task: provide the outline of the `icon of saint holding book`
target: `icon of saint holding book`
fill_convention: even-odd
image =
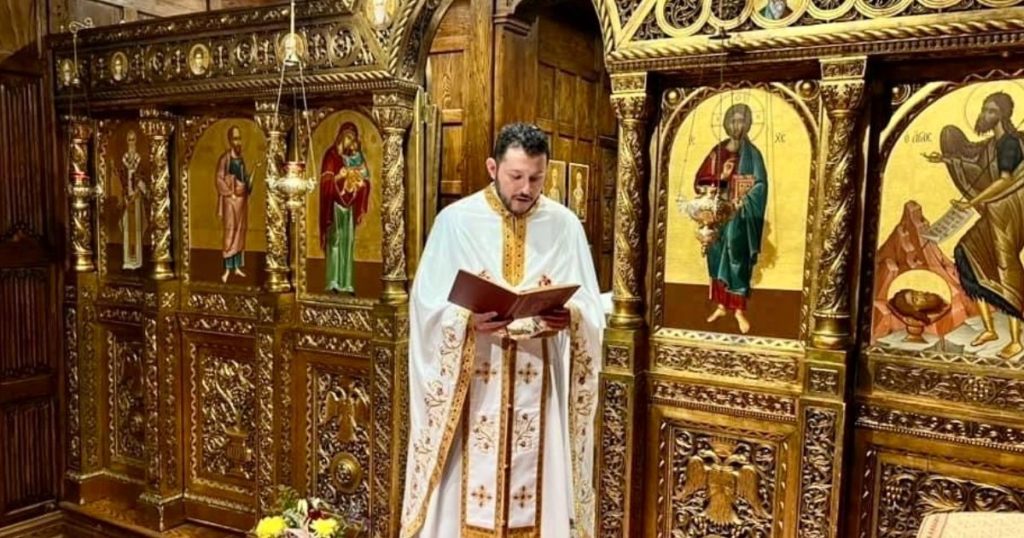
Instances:
[[[735,210],[729,220],[722,225],[718,238],[710,245],[706,256],[710,280],[709,295],[717,307],[707,319],[709,324],[732,311],[742,334],[750,331],[750,323],[746,315],[747,305],[751,292],[751,278],[760,253],[768,190],[767,174],[761,151],[747,138],[754,118],[751,109],[747,104],[737,103],[728,108],[723,118],[723,126],[728,137],[713,148],[704,160],[697,172],[694,183],[695,189],[708,186],[715,187],[733,202]]]

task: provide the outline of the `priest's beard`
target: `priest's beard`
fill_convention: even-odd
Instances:
[[[515,215],[522,215],[528,212],[534,205],[539,197],[532,198],[528,195],[518,194],[508,197],[503,193],[497,183],[495,183],[495,189],[498,194],[499,198],[507,210]]]

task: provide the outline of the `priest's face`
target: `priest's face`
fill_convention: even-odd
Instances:
[[[514,214],[518,215],[526,213],[536,202],[543,189],[548,157],[542,153],[533,156],[529,155],[520,147],[509,147],[500,161],[490,158],[486,162],[489,175],[496,183],[498,193],[505,206]]]

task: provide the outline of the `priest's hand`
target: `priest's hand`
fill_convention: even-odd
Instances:
[[[470,325],[476,332],[485,334],[494,332],[505,327],[511,323],[511,320],[495,320],[497,314],[495,311],[481,314],[471,314],[470,321]]]
[[[563,308],[559,308],[544,313],[539,316],[548,329],[558,331],[565,329],[569,325],[570,319],[570,315],[569,310]]]

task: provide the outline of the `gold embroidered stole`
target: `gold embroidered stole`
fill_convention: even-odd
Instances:
[[[463,423],[462,534],[463,538],[536,537],[540,532],[544,421],[549,379],[548,341],[539,341],[540,356],[520,352],[517,341],[505,337],[501,342],[501,354],[496,365],[492,363],[491,346],[485,345],[476,354]],[[536,206],[524,215],[514,215],[504,206],[493,186],[484,192],[489,205],[502,218],[503,252],[503,276],[510,285],[519,285],[524,278],[527,219]]]

